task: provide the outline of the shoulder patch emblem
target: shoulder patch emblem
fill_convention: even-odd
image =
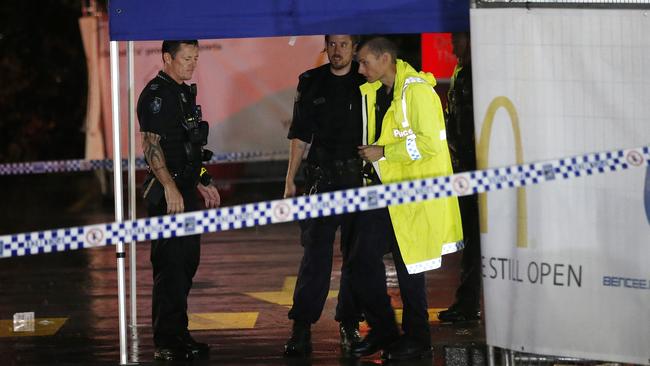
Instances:
[[[149,89],[153,91],[158,90],[159,86],[159,84],[155,83],[154,83],[150,85]]]
[[[155,97],[153,101],[150,103],[150,107],[151,111],[155,114],[160,112],[162,104],[162,99],[159,97]]]

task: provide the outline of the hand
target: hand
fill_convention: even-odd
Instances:
[[[296,186],[293,180],[287,180],[285,183],[285,188],[283,198],[288,198],[295,197],[296,191]]]
[[[199,192],[203,198],[206,208],[216,208],[220,206],[220,196],[216,187],[211,184],[206,186],[202,184],[198,184],[197,187]]]
[[[178,189],[174,183],[171,183],[164,186],[164,190],[167,207],[167,214],[173,214],[180,213],[184,212],[184,201],[182,196]]]
[[[363,160],[371,163],[380,160],[384,155],[384,147],[375,145],[364,145],[358,147],[358,151],[359,155]]]

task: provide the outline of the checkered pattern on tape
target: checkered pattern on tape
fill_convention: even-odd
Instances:
[[[0,237],[0,257],[17,256],[71,250],[87,247],[109,245],[119,242],[139,241],[228,230],[278,222],[285,222],[364,210],[455,195],[452,182],[458,178],[465,178],[470,186],[462,185],[461,195],[512,187],[535,184],[556,179],[566,179],[610,171],[622,170],[630,167],[650,164],[650,146],[640,148],[590,154],[563,159],[462,173],[447,177],[441,177],[398,183],[382,186],[373,186],[276,201],[255,203],[212,210],[185,213],[177,215],[149,218],[125,222],[11,235]]]
[[[212,232],[223,231],[256,226],[266,225],[271,223],[271,202],[256,203],[222,208],[214,210],[200,211],[196,221],[196,227],[200,228],[201,232]]]
[[[97,160],[81,160],[36,161],[32,162],[18,163],[0,164],[0,176],[5,175],[39,174],[61,172],[76,172],[103,169],[111,170],[113,167],[113,160],[109,159]],[[288,151],[272,151],[270,152],[242,152],[215,154],[207,164],[217,164],[225,162],[236,162],[260,160],[271,160],[277,158],[286,158]],[[136,169],[143,169],[147,167],[146,161],[141,157],[135,158],[135,165]],[[122,163],[122,169],[128,168],[128,160],[123,158]]]
[[[114,245],[120,242],[141,241],[158,239],[162,237],[168,237],[180,235],[179,228],[183,225],[179,221],[180,215],[168,216],[155,217],[131,221],[126,221],[119,223],[113,223],[105,226],[106,234],[106,245]]]
[[[57,161],[42,161],[23,163],[0,164],[0,175],[42,174],[44,173],[65,172],[73,172],[88,171],[100,169],[112,169],[112,160],[59,160]],[[126,161],[125,159],[122,166],[126,167]],[[135,163],[138,163],[137,158]]]
[[[21,256],[31,254],[37,254],[73,250],[85,247],[84,236],[84,231],[82,227],[69,228],[47,231],[27,233],[4,236],[0,238],[0,246],[3,248],[0,251],[0,256]]]
[[[469,175],[471,189],[470,193],[478,193],[495,190],[518,187],[526,185],[536,184],[543,180],[544,175],[542,166],[534,164],[524,164],[524,165],[496,168],[486,170],[471,172]]]
[[[398,205],[443,197],[447,197],[453,195],[453,190],[451,182],[451,177],[442,177],[438,178],[432,178],[398,183],[384,186],[384,194],[379,197],[385,200],[387,205]]]
[[[264,152],[260,151],[254,152],[236,152],[215,154],[207,164],[217,164],[223,162],[253,161],[258,160],[266,160],[283,159],[288,156],[288,150],[281,150],[277,151]]]
[[[622,150],[603,153],[598,153],[558,160],[553,166],[555,167],[555,172],[559,177],[565,179],[579,177],[586,175],[592,175],[596,173],[602,173],[608,171],[614,171],[628,168],[629,166],[625,159],[625,151]]]
[[[316,195],[304,196],[297,197],[291,200],[292,216],[293,220],[299,220],[352,212],[360,211],[367,202],[367,198],[364,193],[367,189],[358,188],[360,189],[350,189],[342,191],[328,192]]]

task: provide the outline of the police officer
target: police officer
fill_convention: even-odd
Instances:
[[[451,151],[454,173],[477,170],[473,108],[470,38],[467,32],[452,33],[452,41],[453,51],[459,61],[455,68],[448,94],[448,104],[446,121],[448,142]],[[461,268],[461,283],[457,290],[454,304],[437,315],[440,321],[453,323],[480,320],[480,301],[481,279],[479,216],[477,195],[459,197],[459,204],[461,212],[465,246],[462,257]]]
[[[216,208],[220,203],[220,197],[209,176],[201,165],[201,161],[209,159],[211,153],[201,147],[207,143],[208,124],[201,120],[200,107],[196,105],[196,85],[189,86],[183,81],[190,80],[197,64],[199,50],[197,41],[193,40],[178,41],[164,41],[162,45],[163,69],[145,87],[138,100],[137,111],[142,134],[142,144],[146,160],[149,166],[149,173],[144,185],[144,194],[149,216],[157,216],[191,211],[199,209],[196,194],[197,187],[207,208]],[[156,360],[182,360],[205,356],[209,353],[209,345],[195,341],[188,332],[187,299],[199,262],[200,250],[200,235],[152,240],[150,257],[153,269],[152,318]]]
[[[300,75],[294,107],[293,119],[288,135],[290,141],[290,155],[286,178],[284,197],[292,197],[296,194],[295,177],[307,146],[311,144],[305,168],[306,192],[318,193],[361,186],[362,182],[361,163],[356,151],[362,136],[361,96],[358,87],[365,81],[358,73],[358,64],[352,60],[357,43],[357,37],[348,35],[326,35],[325,40],[329,63]],[[320,318],[329,290],[332,266],[333,246],[336,231],[340,227],[343,262],[336,315],[336,320],[340,322],[341,345],[343,352],[348,352],[351,343],[360,340],[358,329],[360,313],[352,296],[345,262],[354,230],[354,213],[330,217],[308,220],[301,223],[301,242],[304,252],[293,297],[293,305],[288,315],[294,321],[291,337],[285,345],[285,356],[304,356],[312,351],[310,327]]]
[[[363,341],[352,344],[351,355],[366,356],[384,350],[383,357],[389,360],[401,360],[432,357],[431,340],[428,318],[426,286],[424,272],[440,267],[442,254],[462,239],[457,198],[449,197],[420,202],[413,202],[360,213],[358,220],[359,229],[354,252],[349,261],[353,288],[358,297],[371,330]],[[388,39],[380,37],[368,40],[359,50],[360,71],[368,81],[361,86],[364,115],[364,145],[359,147],[359,154],[372,168],[372,181],[386,184],[451,174],[452,168],[445,136],[445,126],[440,101],[434,89],[435,79],[431,74],[418,72],[407,63],[397,58],[397,47]],[[383,257],[388,250],[393,254],[403,306],[402,336],[400,336],[386,286],[386,276]]]

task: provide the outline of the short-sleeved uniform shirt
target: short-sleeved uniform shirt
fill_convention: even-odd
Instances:
[[[161,136],[160,144],[164,154],[168,170],[172,173],[182,173],[188,162],[188,154],[186,150],[188,142],[186,130],[183,126],[185,116],[191,113],[195,105],[195,95],[186,83],[178,84],[168,75],[161,70],[157,76],[148,83],[139,97],[137,108],[137,113],[141,131],[154,133]]]
[[[357,147],[362,143],[362,124],[361,97],[359,86],[365,83],[365,79],[358,72],[358,64],[353,62],[349,73],[339,77],[330,72],[330,63],[308,71],[300,75],[295,102],[292,122],[288,135],[289,139],[297,138],[312,145],[307,160],[318,165],[318,155],[325,154],[328,160],[344,160],[358,157]]]

